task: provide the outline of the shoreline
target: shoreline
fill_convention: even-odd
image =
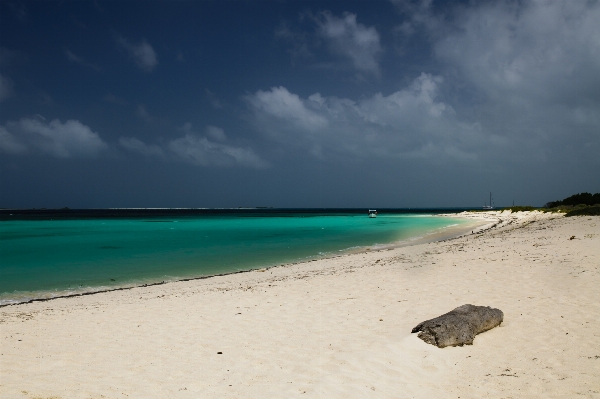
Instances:
[[[486,215],[495,227],[461,237],[391,249],[367,251],[292,265],[210,278],[8,307],[0,308],[0,372],[0,398],[103,398],[291,397],[330,398],[363,397],[387,397],[412,398],[433,397],[540,398],[579,397],[600,398],[600,355],[597,344],[600,334],[600,217],[575,217],[531,212],[518,214]],[[502,325],[476,336],[473,346],[438,348],[419,340],[410,330],[421,321],[443,314],[465,303],[495,307],[505,312]]]
[[[258,267],[246,270],[239,270],[223,273],[187,277],[175,278],[168,280],[132,283],[121,286],[115,286],[110,288],[98,287],[98,290],[91,287],[87,287],[79,292],[67,291],[62,292],[72,292],[48,297],[33,298],[19,301],[0,303],[0,308],[20,305],[38,302],[45,302],[57,299],[65,299],[111,292],[131,290],[131,289],[148,287],[174,283],[208,279],[216,277],[224,277],[237,274],[248,273],[258,270],[268,270],[275,268],[284,267],[308,263],[318,260],[325,260],[352,254],[358,254],[373,251],[386,250],[438,241],[442,241],[463,236],[472,226],[465,230],[466,226],[459,226],[456,228],[441,232],[435,231],[423,236],[419,236],[386,244],[380,244],[350,248],[341,251],[341,253],[332,253],[321,256],[319,255],[295,262],[284,263],[263,267]],[[476,226],[480,230],[486,230],[494,226],[490,223],[485,224],[490,219],[476,219],[482,221]],[[454,216],[457,214],[441,214],[437,215],[430,215],[436,217],[447,217],[471,220],[476,218]],[[448,226],[440,229],[444,230],[452,226]],[[50,291],[41,291],[40,293],[47,293]],[[4,299],[1,301],[9,301],[12,299]]]

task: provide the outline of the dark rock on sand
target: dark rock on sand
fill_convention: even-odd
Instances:
[[[455,346],[472,345],[476,335],[500,325],[503,320],[503,313],[501,310],[484,306],[476,306],[469,304],[465,304],[441,316],[422,322],[412,329],[412,333],[419,332],[418,337],[429,344],[435,345],[441,348],[448,346]]]

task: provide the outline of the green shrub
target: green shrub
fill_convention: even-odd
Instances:
[[[533,211],[539,209],[532,206],[514,206],[512,207],[506,208],[512,211],[512,212],[529,211]]]
[[[587,207],[578,207],[566,213],[565,216],[569,217],[570,216],[600,216],[600,206],[591,206]]]
[[[600,193],[593,194],[585,192],[583,193],[576,194],[560,201],[555,201],[547,203],[544,207],[551,208],[566,206],[574,206],[582,204],[587,205],[600,205]]]

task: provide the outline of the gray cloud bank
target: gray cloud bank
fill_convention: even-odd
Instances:
[[[24,118],[0,126],[0,153],[17,155],[41,153],[58,158],[76,158],[95,157],[110,147],[96,132],[89,127],[76,120],[69,120],[63,123],[56,119],[48,123],[41,115],[30,118]],[[268,168],[269,164],[249,148],[227,143],[228,139],[223,129],[215,126],[206,126],[204,137],[194,131],[190,123],[186,123],[180,130],[184,135],[170,141],[166,145],[148,144],[134,137],[121,137],[118,142],[123,149],[150,157],[179,160],[195,165],[227,167],[232,166],[248,167],[258,169]]]
[[[245,98],[253,114],[253,122],[258,129],[283,146],[299,148],[319,157],[331,154],[364,158],[375,156],[382,158],[439,158],[440,156],[463,159],[478,158],[472,146],[485,141],[502,141],[494,137],[481,138],[480,126],[459,121],[453,108],[437,98],[443,78],[423,73],[406,88],[386,96],[380,93],[358,101],[334,96],[325,97],[317,92],[304,99],[282,87],[274,87],[268,91],[259,91]]]
[[[567,107],[572,109],[598,107],[600,83],[600,26],[600,2],[535,1],[525,2],[523,7],[510,6],[502,2],[486,4],[473,9],[467,9],[448,30],[448,35],[435,41],[434,50],[438,57],[456,69],[462,78],[484,95],[487,100],[519,107],[530,104]]]
[[[540,172],[548,174],[546,182],[560,179],[562,188],[570,176],[600,184],[593,171],[600,167],[600,1],[487,1],[443,5],[443,15],[434,1],[397,1],[398,25],[390,32],[363,22],[360,14],[323,12],[305,17],[304,31],[295,31],[286,25],[275,33],[287,41],[296,60],[308,60],[311,73],[317,63],[335,60],[336,75],[324,73],[315,81],[332,78],[330,83],[308,91],[313,81],[298,75],[284,81],[269,80],[242,96],[244,119],[228,98],[223,102],[207,89],[200,95],[215,114],[194,116],[182,120],[213,120],[226,124],[228,131],[251,134],[237,141],[216,125],[197,130],[187,123],[162,140],[153,143],[142,134],[157,134],[162,126],[132,94],[125,100],[108,93],[104,98],[105,103],[134,107],[141,122],[137,130],[125,133],[115,128],[112,147],[132,158],[146,157],[153,162],[169,162],[206,167],[221,167],[224,175],[236,168],[264,169],[276,164],[268,173],[306,179],[309,194],[314,180],[306,170],[318,164],[335,185],[357,170],[376,175],[382,170],[399,175],[408,170],[422,176],[445,175],[422,184],[435,186],[448,182],[470,186],[508,185],[518,178],[527,191]],[[93,129],[76,120],[46,122],[43,118],[26,118],[0,125],[0,152],[17,155],[42,153],[58,158],[95,157],[110,147]],[[133,42],[118,36],[117,44],[143,70],[151,73],[158,64],[157,54],[147,41]],[[0,75],[0,101],[14,102],[13,81],[5,75]],[[71,52],[64,53],[70,61],[91,67],[86,60]],[[404,51],[394,53],[389,49],[405,46]],[[495,183],[489,183],[491,172],[495,173]],[[422,192],[435,192],[428,185]],[[374,186],[373,194],[382,189]],[[410,47],[417,42],[419,50]]]
[[[244,97],[252,114],[252,122],[257,130],[278,141],[283,146],[301,148],[321,157],[326,152],[363,156],[417,158],[437,162],[456,160],[463,162],[561,162],[568,155],[570,161],[588,160],[597,164],[600,149],[600,2],[583,1],[571,2],[558,1],[484,2],[444,10],[444,15],[436,14],[435,2],[423,1],[396,1],[401,12],[408,18],[395,29],[401,42],[427,38],[435,61],[435,74],[423,67],[422,73],[411,84],[390,94],[379,93],[359,100],[314,94],[303,99],[286,87],[273,87]],[[340,18],[326,13],[321,17],[319,29],[334,51],[351,57],[357,70],[378,72],[377,55],[381,51],[376,30],[356,24],[355,15],[346,14]],[[362,52],[359,43],[375,43],[373,53]]]

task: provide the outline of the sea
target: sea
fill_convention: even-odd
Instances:
[[[450,228],[473,222],[464,219],[436,216],[442,213],[457,213],[465,209],[381,209],[376,218],[368,218],[367,209],[174,209],[16,210],[0,209],[0,305],[149,284],[239,272],[341,255],[350,252],[407,244]]]

